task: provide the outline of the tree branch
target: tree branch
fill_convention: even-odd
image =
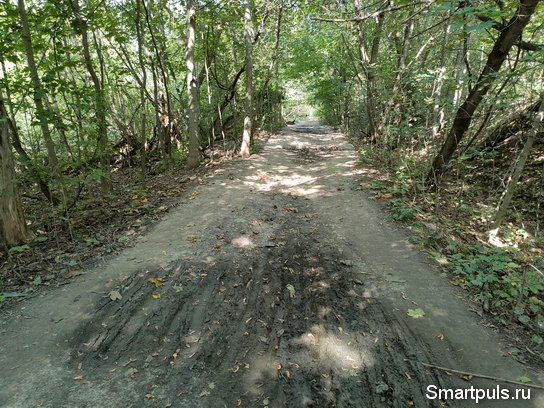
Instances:
[[[383,9],[378,10],[372,13],[368,14],[364,16],[344,19],[336,19],[326,18],[312,17],[311,19],[315,21],[330,22],[340,23],[347,22],[361,22],[370,19],[378,17],[385,13],[399,10],[404,8],[416,6],[422,4],[427,4],[433,2],[429,0],[424,0],[420,1],[415,1],[411,3]]]
[[[500,32],[501,32],[507,28],[507,24],[505,23],[499,22],[487,16],[479,15],[476,17],[481,21],[486,22],[490,22],[494,23],[490,26],[493,28]],[[537,51],[543,48],[544,44],[536,44],[524,41],[520,39],[515,45],[521,49],[528,51]]]

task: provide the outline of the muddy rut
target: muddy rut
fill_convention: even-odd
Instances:
[[[2,328],[2,367],[15,367],[11,374],[3,374],[7,385],[0,389],[1,406],[104,407],[438,407],[442,402],[425,398],[428,384],[445,388],[478,386],[494,388],[495,383],[471,383],[422,366],[417,361],[502,374],[526,373],[526,368],[500,356],[500,340],[481,326],[445,280],[406,244],[403,234],[375,218],[379,210],[369,205],[355,186],[356,154],[340,134],[311,122],[289,127],[283,134],[270,140],[264,152],[251,160],[235,163],[204,182],[187,203],[168,216],[145,241],[137,244],[115,260],[88,272],[83,282],[69,286],[64,293],[52,292],[3,317]],[[406,316],[406,310],[416,304],[426,309],[426,317],[417,321]],[[479,404],[483,406],[540,406],[535,393],[533,401]],[[474,406],[471,402],[449,400],[447,406]],[[477,363],[477,355],[488,358]]]

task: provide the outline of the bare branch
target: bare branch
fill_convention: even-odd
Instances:
[[[370,19],[378,17],[385,13],[399,10],[404,8],[416,6],[422,4],[426,4],[434,2],[429,0],[424,0],[420,1],[416,1],[412,3],[408,4],[401,5],[378,10],[372,13],[368,14],[364,16],[344,19],[323,18],[315,17],[310,18],[315,21],[330,22],[338,23],[351,22],[361,22]]]

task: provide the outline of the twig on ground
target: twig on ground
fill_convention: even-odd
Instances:
[[[431,364],[418,361],[419,360],[404,359],[404,361],[417,363],[426,367],[432,368],[447,372],[463,375],[481,378],[488,379],[496,381],[508,383],[521,386],[539,389],[544,389],[544,386],[535,384],[521,382],[497,377],[457,370],[452,369]]]

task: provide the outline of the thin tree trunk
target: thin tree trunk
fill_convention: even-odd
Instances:
[[[365,42],[364,21],[357,22],[359,45],[359,55],[366,80],[366,105],[368,126],[367,134],[371,141],[374,141],[377,133],[377,100],[375,78],[375,74],[374,70],[378,59],[379,47],[384,19],[384,15],[382,12],[377,18],[377,25],[374,34],[369,55]],[[361,0],[354,0],[355,8],[359,11],[362,7]],[[383,7],[387,6],[389,2],[386,2]]]
[[[142,183],[145,183],[147,171],[146,154],[146,115],[145,103],[146,103],[147,72],[145,64],[142,33],[141,10],[141,5],[144,0],[136,0],[136,29],[138,48],[138,56],[139,62],[142,72],[142,77],[140,87],[141,118],[141,125],[140,130],[142,141],[140,151],[140,174]]]
[[[268,68],[263,84],[259,93],[259,97],[257,103],[257,107],[255,111],[257,116],[261,121],[263,114],[263,106],[265,98],[263,93],[267,91],[272,76],[273,70],[280,55],[280,44],[282,27],[282,23],[284,7],[283,1],[281,1],[278,10],[278,14],[276,26],[276,36],[273,54],[270,62]]]
[[[241,157],[249,157],[252,138],[253,114],[253,95],[254,91],[253,70],[253,46],[254,30],[252,18],[252,9],[253,7],[252,0],[247,0],[245,4],[244,18],[245,38],[245,47],[246,53],[245,60],[246,82],[245,104],[244,109],[245,112],[242,142],[240,151]]]
[[[170,156],[171,154],[172,124],[173,118],[170,93],[168,87],[168,81],[166,68],[164,66],[152,26],[150,20],[150,14],[144,0],[142,3],[145,14],[145,20],[152,39],[153,47],[157,60],[163,83],[166,100],[166,106],[161,107],[162,111],[166,107],[166,119],[163,112],[163,121],[161,124],[163,127],[163,142],[164,152],[166,156]],[[159,105],[164,105],[158,100]]]
[[[100,178],[101,186],[101,190],[103,194],[111,193],[113,189],[109,167],[109,162],[107,153],[108,145],[105,92],[104,93],[103,85],[94,68],[90,52],[87,21],[82,16],[80,11],[79,0],[72,0],[71,2],[73,11],[79,28],[82,42],[85,65],[88,72],[92,80],[95,91],[95,99],[96,117],[98,132],[97,144],[100,157],[101,169],[103,173]]]
[[[42,176],[27,152],[23,148],[14,119],[15,114],[12,105],[8,102],[11,100],[7,77],[7,72],[4,61],[0,55],[0,63],[2,67],[2,73],[5,80],[4,85],[5,85],[6,95],[8,105],[9,113],[6,113],[6,119],[11,130],[11,141],[14,148],[23,164],[27,169],[30,175],[30,178],[35,182],[46,199],[54,205],[59,205],[59,200],[55,197],[52,194],[47,183],[43,180]],[[0,87],[0,102],[3,102],[2,90]]]
[[[187,163],[187,168],[193,168],[198,166],[200,162],[199,143],[199,92],[197,80],[194,75],[195,71],[194,58],[195,36],[195,4],[194,0],[187,0],[187,6],[186,17],[187,23],[186,68],[187,70],[186,77],[188,93],[188,137],[189,141]]]
[[[501,31],[499,36],[475,85],[468,95],[465,101],[459,108],[454,119],[452,127],[440,151],[433,161],[426,181],[431,185],[436,185],[456,150],[460,142],[469,128],[473,118],[474,113],[488,92],[508,54],[513,45],[520,40],[523,30],[528,23],[540,0],[521,0],[515,14]]]
[[[512,171],[508,180],[504,191],[501,197],[491,224],[491,234],[496,236],[516,189],[517,184],[519,180],[537,135],[544,131],[543,118],[544,120],[544,104],[541,103],[539,110],[533,122],[533,128],[529,130],[528,135],[522,150],[514,163]]]
[[[9,134],[8,118],[2,98],[0,93],[0,245],[10,247],[30,240],[35,236],[27,227],[22,208],[18,187],[15,181],[16,174]]]
[[[44,103],[44,93],[36,65],[34,53],[26,10],[24,0],[18,0],[18,7],[22,31],[22,35],[26,54],[28,66],[33,88],[33,98],[35,103],[37,116],[42,134],[46,147],[49,163],[51,167],[53,176],[62,184],[59,165],[55,147],[48,124],[49,113],[46,109]],[[50,194],[48,198],[54,203],[58,202]]]

